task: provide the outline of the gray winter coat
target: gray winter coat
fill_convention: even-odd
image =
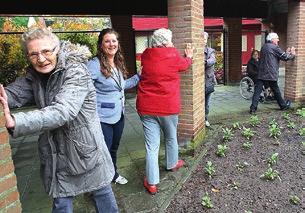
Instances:
[[[258,79],[263,80],[276,81],[278,80],[279,70],[279,64],[280,60],[284,61],[293,60],[295,56],[291,54],[284,52],[279,46],[274,44],[270,42],[266,42],[262,47],[260,53],[260,61],[259,66]]]
[[[70,42],[62,42],[58,56],[58,61],[56,69],[50,76],[45,86],[36,71],[29,67],[26,76],[18,78],[16,81],[6,87],[10,107],[20,107],[26,104],[32,103],[36,105],[39,109],[28,112],[22,112],[14,114],[16,124],[12,134],[13,138],[37,132],[42,132],[38,140],[39,153],[41,164],[41,174],[46,192],[54,198],[59,197],[75,196],[81,193],[93,191],[111,183],[114,173],[114,169],[110,155],[105,143],[96,109],[96,94],[95,89],[85,63],[91,54],[86,47],[71,44]]]
[[[214,86],[216,83],[216,79],[214,71],[214,66],[216,62],[215,51],[215,50],[209,47],[206,47],[204,51],[205,55],[205,84],[206,88],[209,87]]]

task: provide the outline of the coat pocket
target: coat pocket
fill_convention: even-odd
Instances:
[[[115,103],[113,103],[101,102],[101,108],[107,108],[114,109],[115,107]]]
[[[93,133],[90,132],[88,126],[83,126],[85,127],[78,128],[71,132],[68,138],[67,145],[67,172],[73,175],[77,175],[82,174],[94,168],[96,165],[98,158],[98,150]]]

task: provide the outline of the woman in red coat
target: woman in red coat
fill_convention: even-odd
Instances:
[[[180,111],[180,77],[179,72],[187,70],[191,66],[193,51],[189,44],[185,50],[186,57],[181,57],[180,53],[174,46],[172,42],[172,31],[162,28],[154,31],[152,38],[152,48],[147,48],[143,53],[141,57],[142,72],[140,81],[138,87],[137,99],[136,104],[137,110],[143,125],[146,151],[146,176],[144,179],[144,186],[151,195],[157,192],[157,185],[159,182],[159,174],[158,155],[160,144],[160,129],[164,134],[166,150],[165,156],[166,156],[165,162],[167,170],[171,171],[175,171],[183,166],[183,160],[178,160],[177,126],[178,122],[178,115]]]

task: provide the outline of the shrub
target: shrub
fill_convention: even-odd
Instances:
[[[214,67],[215,71],[215,75],[216,77],[217,83],[223,84],[224,82],[224,77],[223,60],[223,53],[221,52],[216,52],[215,57],[216,55],[216,62]]]
[[[56,35],[61,39],[59,40],[68,40],[72,43],[76,44],[76,43],[87,46],[91,52],[93,56],[96,54],[97,50],[97,46],[98,34],[96,33],[61,33]]]
[[[22,76],[25,72],[25,68],[28,66],[28,62],[22,50],[20,40],[20,34],[1,34],[0,37],[0,83],[4,84],[5,86],[15,80],[18,76]],[[3,26],[4,24],[5,31],[24,31],[25,29],[21,27],[15,27],[8,22],[4,22]]]

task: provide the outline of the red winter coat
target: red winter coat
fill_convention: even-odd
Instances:
[[[147,48],[143,53],[141,57],[142,72],[138,86],[136,105],[138,113],[142,115],[151,115],[164,116],[174,114],[178,114],[180,111],[180,76],[178,72],[187,70],[190,66],[192,62],[191,58],[181,56],[177,49],[173,47],[165,47],[163,48]]]

